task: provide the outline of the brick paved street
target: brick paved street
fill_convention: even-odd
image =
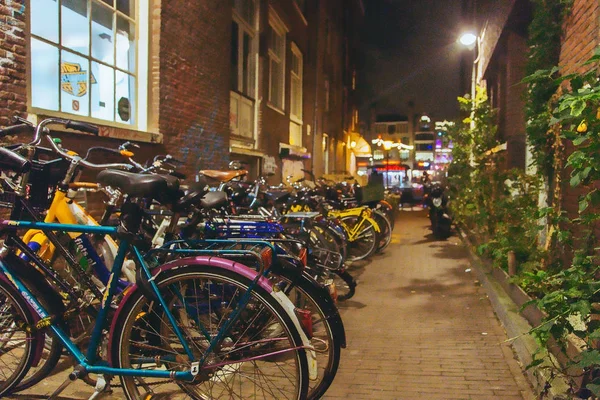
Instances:
[[[376,256],[369,264],[353,266],[350,270],[359,281],[356,296],[341,306],[348,338],[348,348],[343,351],[340,371],[325,399],[470,399],[529,400],[533,398],[508,345],[504,343],[506,336],[494,314],[483,290],[475,281],[474,274],[466,271],[469,267],[465,252],[456,236],[446,241],[437,241],[431,237],[425,212],[402,211],[397,221],[392,244],[384,254]],[[13,398],[23,399],[42,398],[56,388],[66,376],[62,372],[27,393]],[[63,399],[86,399],[94,390],[79,381],[66,389]],[[105,399],[122,399],[120,388],[113,393],[99,397]]]
[[[375,257],[369,265],[350,267],[350,271],[359,281],[356,295],[342,306],[349,346],[342,354],[341,369],[325,399],[474,399],[529,400],[533,397],[509,346],[503,343],[507,338],[483,290],[475,280],[474,274],[465,271],[469,268],[465,250],[456,236],[444,241],[435,241],[428,228],[429,221],[424,212],[401,211],[396,223],[393,242],[384,254]]]

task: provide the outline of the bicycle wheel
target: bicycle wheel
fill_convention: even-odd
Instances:
[[[280,398],[301,399],[306,398],[308,386],[308,363],[301,336],[291,319],[274,297],[258,286],[248,294],[250,280],[232,272],[208,266],[189,266],[161,274],[155,281],[168,307],[198,360],[207,350],[211,339],[217,335],[242,298],[249,297],[248,302],[228,329],[222,342],[207,355],[193,383],[165,378],[147,378],[122,376],[121,380],[126,398],[140,400],[151,398],[188,399],[241,398]],[[119,318],[113,340],[112,354],[118,368],[190,371],[191,365],[162,308],[153,301],[136,292],[130,296]]]
[[[26,303],[16,291],[4,281],[0,280],[0,398],[14,387],[27,373],[33,361],[35,345],[34,338],[29,327],[34,326],[34,319]]]
[[[378,238],[376,252],[380,252],[386,248],[391,242],[392,228],[389,220],[381,211],[374,210],[372,214],[372,218],[376,221],[381,231],[377,234]]]
[[[377,240],[376,230],[370,221],[356,216],[346,216],[341,218],[346,227],[349,232],[355,230],[358,226],[360,230],[354,239],[349,241],[347,248],[347,259],[351,262],[362,260],[368,257],[376,250]]]
[[[341,338],[334,335],[334,328],[332,327],[333,315],[340,316],[332,301],[325,298],[330,296],[328,292],[323,292],[318,283],[303,273],[298,277],[278,277],[286,282],[286,286],[283,290],[295,306],[298,313],[309,313],[311,320],[311,327],[312,333],[309,337],[312,345],[315,349],[317,361],[318,372],[317,379],[309,381],[309,388],[308,399],[318,399],[322,397],[333,381],[338,370],[342,345]],[[339,320],[341,325],[341,317]],[[332,304],[326,303],[328,301]]]

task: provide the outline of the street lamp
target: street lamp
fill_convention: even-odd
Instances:
[[[472,67],[471,88],[471,103],[470,126],[472,130],[475,126],[474,118],[476,103],[476,87],[478,83],[478,66],[481,56],[481,47],[482,37],[472,32],[466,32],[459,38],[459,42],[471,50],[473,50],[476,43],[477,51]],[[470,153],[470,161],[471,165],[474,165],[474,158],[472,150]]]
[[[474,45],[476,43],[477,39],[477,35],[471,32],[465,32],[467,33],[463,33],[459,39],[459,42],[465,46],[470,47]]]

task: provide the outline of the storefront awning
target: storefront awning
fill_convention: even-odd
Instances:
[[[351,133],[351,143],[355,144],[351,148],[356,157],[371,157],[372,155],[371,147],[367,141],[358,133]]]

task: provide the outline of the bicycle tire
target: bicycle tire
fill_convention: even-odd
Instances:
[[[250,294],[252,305],[257,308],[247,307],[243,311],[261,310],[253,316],[253,323],[262,322],[257,319],[266,310],[273,319],[269,318],[265,325],[258,333],[266,332],[266,344],[252,337],[239,348],[235,350],[242,337],[235,341],[228,336],[229,341],[221,343],[221,349],[231,346],[235,349],[226,354],[228,362],[218,367],[218,360],[214,359],[216,367],[196,377],[201,381],[190,383],[162,378],[162,382],[168,384],[166,398],[178,399],[171,391],[179,390],[182,396],[194,398],[211,398],[213,392],[219,389],[222,385],[227,386],[229,377],[249,365],[245,358],[232,360],[246,349],[269,349],[278,344],[271,343],[279,340],[275,335],[287,335],[283,342],[289,343],[291,349],[284,349],[284,353],[277,355],[273,352],[250,362],[255,366],[261,361],[277,364],[279,358],[290,359],[294,366],[287,369],[295,372],[294,377],[284,374],[285,380],[276,384],[276,393],[282,393],[286,384],[291,384],[292,397],[299,400],[306,398],[308,387],[308,366],[307,355],[300,335],[291,319],[275,298],[258,285]],[[140,290],[127,298],[124,308],[118,317],[111,348],[114,364],[121,368],[131,368],[135,365],[142,366],[145,360],[152,359],[150,349],[162,349],[168,346],[168,338],[162,337],[155,339],[168,328],[164,322],[158,326],[150,326],[152,331],[145,330],[143,326],[149,326],[147,315],[155,315],[159,318],[160,307],[153,309],[153,301],[144,297]],[[194,304],[197,308],[195,317],[200,321],[200,312],[198,290],[208,290],[208,299],[212,299],[211,287],[222,284],[222,291],[234,290],[231,302],[225,304],[229,306],[239,291],[245,291],[252,281],[233,272],[205,265],[193,265],[170,270],[158,276],[155,281],[168,305],[174,305],[179,299],[187,297],[187,290],[193,288],[195,296],[188,299],[186,304]],[[161,381],[146,384],[151,378],[139,378],[121,376],[122,387],[127,399],[140,400],[160,389]],[[180,319],[178,323],[185,334],[194,333],[205,340],[189,342],[201,351],[201,346],[208,342],[204,333],[194,332],[187,313],[187,308],[185,304],[179,306],[178,315]],[[187,355],[182,357],[180,352],[169,349],[175,356],[171,356],[175,361],[166,361],[159,355],[162,364],[159,368],[168,368],[172,364],[181,364],[178,370],[188,368],[189,364],[184,364]],[[212,300],[207,302],[208,312],[201,318],[222,322],[223,318],[219,318],[217,311],[211,309]],[[245,334],[243,323],[247,323],[241,315],[227,332],[235,338],[237,324],[241,324],[241,334]],[[257,376],[252,374],[244,375],[240,372],[240,385],[235,384],[235,389],[243,390],[241,382],[244,377]],[[129,349],[137,347],[146,350],[138,354],[129,354]],[[153,343],[149,349],[135,339],[145,337],[146,343]],[[210,396],[198,395],[194,390],[209,390]],[[244,383],[251,386],[258,383],[248,378]],[[173,287],[179,283],[181,291],[173,293]],[[276,366],[276,371],[283,371],[281,364]],[[205,286],[195,285],[205,280]],[[182,282],[189,282],[188,286],[182,286]],[[212,324],[208,327],[213,334]],[[213,357],[219,357],[216,350]],[[138,384],[142,387],[142,391],[138,389]],[[245,398],[242,393],[238,398]],[[232,391],[234,387],[226,387]]]
[[[12,346],[18,350],[14,358],[19,360],[17,365],[12,373],[6,378],[8,370],[8,364],[2,360],[3,368],[3,375],[0,381],[0,398],[11,391],[23,378],[27,373],[34,359],[35,345],[34,338],[31,331],[27,327],[33,326],[35,322],[31,311],[28,305],[19,293],[4,280],[0,280],[0,319],[0,339],[9,334],[10,338],[0,340],[0,359],[4,360],[7,354],[4,349],[5,343],[18,340],[24,343],[24,349]],[[13,339],[15,332],[20,332],[23,339]],[[23,320],[18,323],[14,323],[20,318]],[[20,324],[22,328],[18,328]]]
[[[317,352],[317,357],[318,375],[317,379],[309,381],[309,388],[308,399],[318,399],[322,397],[330,386],[336,376],[340,361],[342,344],[342,338],[335,334],[336,329],[331,324],[332,314],[337,313],[337,309],[331,300],[328,291],[323,292],[322,286],[310,277],[305,274],[295,277],[290,277],[281,275],[290,285],[283,289],[295,306],[307,309],[306,304],[302,304],[302,301],[308,301],[316,314],[316,325],[322,325],[325,333],[327,334],[327,342],[328,358],[324,366],[319,357],[320,352]],[[306,298],[298,299],[291,290],[295,288]],[[319,340],[314,334],[311,338],[311,343],[316,346]],[[313,331],[315,331],[315,322],[312,323]],[[341,324],[341,317],[338,322]]]
[[[358,238],[353,241],[349,241],[347,251],[347,260],[351,262],[359,261],[367,258],[373,254],[376,250],[377,238],[376,231],[372,224],[369,220],[354,216],[345,216],[340,219],[345,223],[346,227],[351,227],[358,223],[362,220],[367,226],[363,230],[364,234],[360,234],[364,238],[368,238],[369,240],[364,247],[358,247],[363,241]]]
[[[372,214],[372,218],[376,221],[379,226],[380,230],[378,234],[378,240],[377,245],[376,252],[380,252],[384,250],[391,242],[392,229],[391,224],[388,218],[381,211],[374,210]]]

